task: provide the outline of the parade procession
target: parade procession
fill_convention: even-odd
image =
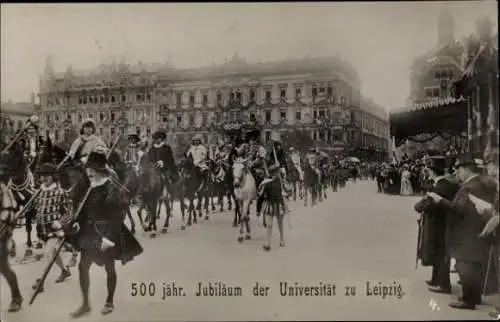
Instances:
[[[122,4],[43,6],[2,5],[2,82],[0,182],[0,321],[70,321],[79,318],[83,321],[294,320],[421,320],[496,319],[500,318],[500,283],[498,143],[498,19],[490,2],[470,2],[470,7],[458,2],[366,3],[364,13],[347,3],[299,7],[294,4],[198,4],[194,6],[163,4]],[[414,16],[419,11],[429,19],[428,29]],[[11,103],[28,92],[32,102]],[[244,20],[261,19],[262,26],[250,26]],[[157,64],[140,62],[159,58],[168,61]],[[283,48],[273,45],[272,37],[281,38]],[[21,27],[31,31],[26,34],[13,33]],[[198,14],[211,8],[214,16]],[[29,43],[39,38],[40,49]],[[333,48],[329,36],[339,40]],[[28,63],[17,60],[25,53]],[[213,25],[214,32],[209,34],[206,25]],[[296,26],[298,18],[308,24]],[[44,70],[34,82],[33,74]],[[223,64],[213,62],[226,56]]]

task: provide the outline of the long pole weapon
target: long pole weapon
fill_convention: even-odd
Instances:
[[[29,305],[32,305],[34,301],[42,289],[46,279],[52,267],[60,253],[64,245],[68,241],[66,236],[60,243],[53,257],[49,263],[44,270],[42,276],[37,284],[37,287],[34,292],[29,301]],[[75,221],[78,217],[93,187],[90,186],[87,191],[78,208],[74,215]]]
[[[283,201],[285,205],[288,219],[289,226],[290,230],[292,227],[291,223],[290,212],[288,207],[287,202],[285,199],[285,197],[281,196],[283,197]],[[281,175],[281,170],[279,173],[279,179],[282,192],[285,192],[284,186]],[[273,152],[275,164],[279,164],[277,157],[276,150],[275,151],[275,146],[273,143]]]
[[[24,134],[29,126],[33,124],[34,126],[38,121],[38,117],[34,115],[31,117],[25,122],[25,126],[22,131],[21,131],[17,134],[1,152],[1,154],[3,154],[7,152]]]

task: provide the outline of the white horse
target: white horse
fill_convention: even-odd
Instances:
[[[249,223],[249,207],[252,202],[257,199],[257,189],[256,182],[247,165],[247,159],[235,159],[233,165],[233,175],[234,181],[233,181],[235,201],[236,201],[239,211],[240,232],[238,240],[241,243],[244,239],[251,240],[251,233]],[[245,224],[247,233],[245,237],[243,237],[243,228]]]

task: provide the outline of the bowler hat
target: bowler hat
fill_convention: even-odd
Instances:
[[[53,175],[57,172],[57,168],[54,164],[50,163],[43,163],[38,169],[38,171],[37,171],[39,175]]]
[[[103,172],[108,172],[108,170],[106,166],[107,164],[107,156],[102,153],[95,152],[91,152],[88,157],[87,161],[85,165],[86,168],[90,168]]]
[[[462,166],[471,165],[479,166],[480,165],[480,161],[479,159],[475,159],[470,156],[466,155],[464,155],[458,157],[455,162],[454,167],[456,169]]]

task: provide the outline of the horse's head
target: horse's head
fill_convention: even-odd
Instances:
[[[23,151],[15,144],[6,154],[2,155],[2,163],[6,169],[8,173],[10,173],[13,177],[20,176],[24,176],[27,169],[27,160],[25,159]]]
[[[247,168],[248,160],[240,158],[235,158],[233,164],[232,169],[233,179],[233,183],[234,187],[239,187],[241,184],[243,180],[244,176],[248,171],[248,166]]]

